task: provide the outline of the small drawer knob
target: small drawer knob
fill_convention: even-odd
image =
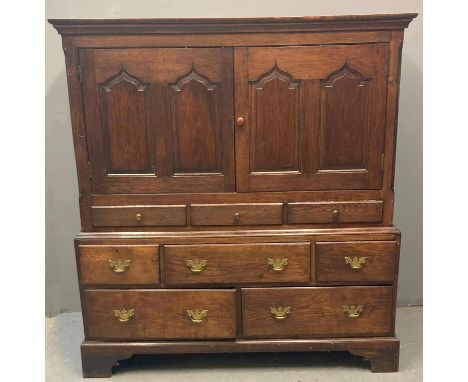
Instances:
[[[136,309],[130,309],[128,310],[125,309],[121,310],[114,310],[114,316],[121,322],[127,322],[134,316],[135,310]]]
[[[197,309],[193,310],[187,310],[187,315],[191,320],[191,321],[195,323],[199,323],[202,322],[207,315],[208,314],[208,310],[204,309]]]
[[[236,222],[237,220],[237,223],[240,219],[240,213],[238,212],[237,211],[234,215],[234,218]]]
[[[338,210],[334,210],[333,213],[333,217],[335,220],[338,219],[340,212]]]
[[[135,216],[135,217],[137,221],[141,221],[143,219],[143,215],[141,213],[137,213]]]
[[[245,118],[241,116],[237,118],[236,121],[237,126],[239,126],[239,127],[244,125],[245,123]]]

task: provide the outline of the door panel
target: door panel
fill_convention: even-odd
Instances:
[[[174,170],[176,174],[204,172],[209,173],[222,173],[222,161],[220,149],[222,145],[219,127],[219,85],[210,83],[208,79],[199,75],[194,70],[187,75],[178,80],[171,88],[172,121],[172,130],[174,146]]]
[[[100,87],[100,93],[104,139],[106,143],[103,147],[106,151],[107,157],[107,168],[109,174],[128,173],[154,173],[154,160],[152,152],[150,124],[147,111],[149,107],[148,86],[140,83],[138,79],[131,76],[123,70],[119,74]],[[132,125],[132,129],[127,128]]]
[[[297,151],[298,136],[299,84],[286,74],[282,72],[275,66],[271,72],[266,74],[251,86],[252,107],[254,111],[252,125],[251,140],[252,140],[250,156],[251,160],[251,172],[286,171],[299,171]]]
[[[382,176],[381,157],[383,152],[385,115],[386,85],[388,66],[388,46],[383,44],[269,48],[235,48],[235,68],[236,116],[246,118],[245,124],[236,128],[236,166],[238,191],[269,191],[343,189],[380,189]]]
[[[320,159],[319,170],[360,169],[367,170],[367,142],[368,120],[370,113],[370,81],[346,65],[341,69],[334,73],[326,80],[321,82],[322,93],[320,131]]]
[[[161,48],[133,49],[82,49],[80,59],[82,72],[85,118],[91,164],[92,187],[94,193],[154,193],[177,192],[211,192],[234,191],[234,161],[232,111],[232,49],[219,48],[195,49]]]

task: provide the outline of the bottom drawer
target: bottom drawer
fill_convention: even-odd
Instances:
[[[85,320],[85,331],[87,340],[105,340],[116,339],[123,340],[176,339],[201,339],[234,338],[236,334],[236,303],[234,290],[84,290]]]
[[[392,335],[392,287],[319,287],[297,288],[252,288],[242,290],[242,301],[243,333],[245,337],[291,338],[306,337],[339,337]]]

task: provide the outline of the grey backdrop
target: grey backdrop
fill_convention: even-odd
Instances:
[[[100,0],[47,0],[46,5],[46,18],[121,18],[144,17],[241,17],[330,15],[419,12],[419,16],[406,31],[402,63],[395,189],[396,195],[394,223],[402,232],[399,293],[399,305],[422,304],[422,13],[422,2],[418,0],[362,0],[354,1],[332,0],[287,0],[258,0],[254,1],[238,0],[181,0],[177,1],[125,0],[104,1]],[[60,37],[50,24],[45,25],[46,64],[46,241],[45,245],[46,277],[46,315],[51,316],[62,312],[79,311],[80,305],[73,245],[73,238],[79,230],[78,192],[69,111],[64,59]]]

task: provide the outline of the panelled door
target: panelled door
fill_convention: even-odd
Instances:
[[[88,141],[92,187],[93,193],[148,193],[171,192],[219,192],[235,190],[233,120],[233,65],[232,48],[130,48],[126,49],[82,49],[80,55],[85,119]]]
[[[384,136],[388,61],[388,48],[386,44],[367,44],[363,45],[346,45],[236,48],[234,54],[235,89],[236,149],[236,179],[238,191],[283,191],[302,190],[379,189],[381,185]]]

